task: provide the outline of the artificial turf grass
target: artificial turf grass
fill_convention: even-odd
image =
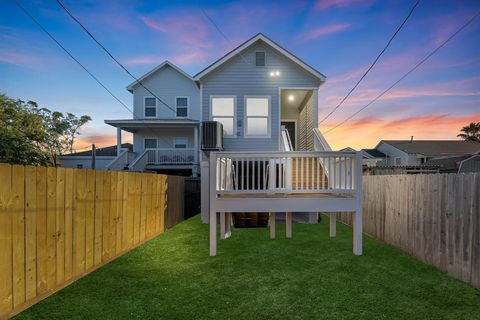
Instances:
[[[161,235],[108,264],[20,314],[14,319],[250,319],[480,319],[480,291],[412,258],[377,240],[364,236],[364,255],[359,257],[352,255],[352,229],[339,224],[337,228],[337,238],[328,238],[328,218],[317,225],[293,224],[293,239],[285,239],[284,224],[277,225],[277,240],[268,239],[268,229],[234,229],[231,238],[219,242],[217,257],[208,257],[208,226],[200,224],[200,218],[196,216],[178,225]]]

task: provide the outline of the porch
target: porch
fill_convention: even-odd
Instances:
[[[360,152],[348,152],[316,151],[314,152],[271,152],[267,153],[251,152],[210,152],[209,173],[209,191],[208,200],[210,231],[210,255],[215,256],[217,245],[217,213],[220,213],[221,239],[229,237],[231,214],[243,212],[266,212],[271,214],[270,227],[274,238],[275,227],[275,214],[286,212],[287,235],[291,235],[292,213],[329,212],[332,220],[330,235],[335,237],[335,212],[350,212],[354,215],[353,242],[353,251],[355,255],[362,255],[362,213],[361,208],[362,182],[362,156]]]

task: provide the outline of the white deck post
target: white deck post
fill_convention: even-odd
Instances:
[[[220,237],[222,240],[226,239],[226,213],[224,212],[220,212]]]
[[[290,212],[286,212],[286,237],[288,238],[292,238],[292,213]]]
[[[209,236],[210,246],[209,250],[210,252],[210,256],[216,256],[217,248],[217,217],[215,205],[216,191],[216,171],[217,173],[216,166],[216,153],[212,152],[210,155],[209,167],[210,171],[209,187],[210,193],[209,225],[210,237]]]
[[[336,237],[336,212],[335,214],[334,212],[329,214],[329,236],[332,237]]]
[[[269,215],[269,221],[270,235],[270,239],[275,239],[276,233],[276,229],[275,231],[276,225],[276,216],[275,212],[270,212]]]
[[[120,156],[121,150],[122,141],[121,128],[119,127],[117,127],[117,156]]]
[[[232,213],[230,212],[228,213],[226,213],[226,226],[225,239],[230,237],[231,235],[232,217]]]
[[[362,217],[362,156],[361,152],[357,152],[356,159],[355,174],[356,182],[355,186],[356,190],[356,209],[354,214],[353,229],[353,253],[356,255],[362,255],[363,250],[362,239],[363,228]]]
[[[198,138],[198,128],[196,125],[194,128],[194,150],[195,148],[194,155],[194,160],[195,164],[198,164],[199,154],[199,150],[198,145],[199,147]]]

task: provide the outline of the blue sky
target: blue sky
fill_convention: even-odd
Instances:
[[[193,75],[239,44],[257,33],[262,32],[328,76],[327,82],[319,91],[320,118],[331,110],[349,90],[383,47],[413,5],[414,1],[367,0],[269,1],[218,2],[214,1],[64,1],[65,4],[106,47],[136,75],[141,76],[167,58]],[[417,139],[454,139],[460,127],[472,121],[480,121],[480,17],[426,63],[388,94],[347,123],[325,136],[334,147],[372,147],[381,139],[409,139],[412,134]],[[78,149],[94,142],[103,147],[115,141],[115,130],[103,124],[103,119],[130,118],[130,114],[95,82],[45,35],[11,0],[5,0],[0,16],[0,91],[14,98],[34,100],[51,109],[91,115],[94,120],[83,130]],[[443,1],[423,0],[398,36],[376,66],[343,107],[320,126],[322,130],[327,130],[356,111],[386,88],[454,32],[480,9],[479,1]],[[133,80],[99,49],[54,1],[25,1],[21,3],[68,49],[129,106],[133,96],[124,88]],[[201,11],[206,11],[230,40],[225,40]]]

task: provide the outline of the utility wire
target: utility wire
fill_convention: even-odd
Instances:
[[[63,4],[61,1],[57,0],[56,1],[61,8],[80,26],[94,42],[100,46],[110,58],[114,61],[131,77],[146,90],[166,107],[176,114],[176,110],[171,107],[165,102],[156,95],[149,89],[136,77],[117,59],[113,56],[109,50],[97,40],[95,36],[71,13]]]
[[[381,93],[371,101],[356,112],[332,128],[323,133],[326,134],[330,132],[339,127],[354,117],[362,111],[368,107],[384,95],[404,79],[414,71],[431,57],[451,40],[471,23],[480,15],[480,11],[479,11],[448,38],[419,62],[412,68],[400,78],[389,87]]]
[[[206,11],[202,8],[201,10],[206,17],[212,24],[216,29],[226,40],[232,44],[233,44],[232,42],[226,35],[219,27],[212,18],[208,15]],[[241,52],[239,52],[240,55],[244,61],[245,62],[247,63],[247,61]]]
[[[33,22],[53,40],[60,48],[86,72],[103,88],[117,101],[128,111],[135,117],[134,112],[122,101],[92,73],[74,56],[45,28],[32,14],[25,9],[18,0],[13,0],[16,4]],[[159,138],[163,140],[167,145],[171,145],[171,143],[167,142],[163,137],[159,136]],[[154,133],[156,133],[150,127],[146,127]],[[144,120],[139,120],[142,121]]]
[[[376,64],[380,58],[393,41],[394,39],[403,27],[414,11],[420,2],[420,0],[417,0],[401,24],[396,30],[385,46],[382,50],[377,56],[370,66],[357,82],[347,94],[340,102],[337,106],[334,107],[332,111],[325,116],[318,124],[319,125],[327,119],[339,108],[340,108],[347,99],[353,92],[372,69]]]

